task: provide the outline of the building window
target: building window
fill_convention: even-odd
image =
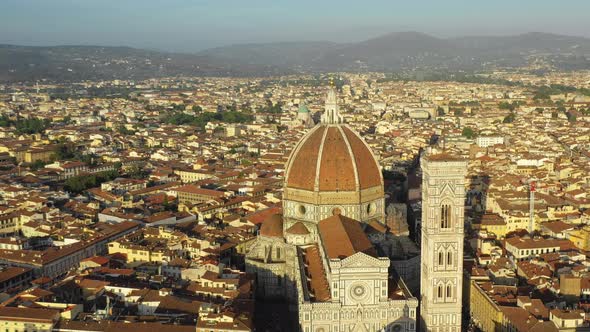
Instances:
[[[438,259],[438,265],[443,265],[444,261],[443,263],[443,253],[441,252],[439,252]]]
[[[446,204],[445,204],[441,206],[441,228],[446,229],[446,228],[450,228],[451,220],[451,209],[450,205]]]
[[[452,290],[451,285],[447,285],[446,290],[446,296],[447,298],[451,298],[452,296]]]
[[[452,265],[452,254],[449,250],[449,252],[447,252],[447,265]]]
[[[367,205],[367,215],[371,216],[375,214],[377,210],[377,207],[375,203],[371,203]]]
[[[300,216],[304,216],[306,213],[306,209],[304,205],[299,205],[297,209],[297,211]]]
[[[443,298],[443,290],[442,285],[439,285],[438,288],[438,298],[441,299]]]

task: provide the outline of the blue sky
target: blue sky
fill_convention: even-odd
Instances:
[[[362,1],[308,0],[289,1],[283,0],[47,0],[0,0],[0,43],[32,45],[84,44],[89,45],[119,45],[175,51],[195,51],[211,47],[240,43],[313,40],[328,40],[340,42],[357,41],[397,31],[418,31],[442,37],[482,34],[489,35],[503,35],[534,31],[550,32],[590,37],[590,0],[584,0],[391,0],[366,0]]]

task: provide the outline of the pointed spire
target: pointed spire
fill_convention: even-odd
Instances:
[[[338,124],[343,123],[343,117],[339,113],[337,101],[337,94],[335,89],[332,85],[328,91],[325,103],[325,111],[321,118],[321,123],[326,124]]]

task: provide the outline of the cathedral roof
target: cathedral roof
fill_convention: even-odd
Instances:
[[[359,222],[353,219],[344,216],[340,214],[336,214],[319,222],[318,227],[319,233],[325,250],[327,255],[330,259],[343,259],[359,252],[363,252],[367,254],[375,256],[375,251],[372,244],[364,232]]]
[[[312,191],[355,191],[375,187],[382,187],[382,176],[378,165],[371,151],[362,139],[347,126],[342,124],[320,124],[312,129],[298,144],[292,153],[287,164],[285,186],[289,188],[300,189]]]
[[[330,289],[326,274],[318,246],[317,244],[303,249],[306,274],[309,280],[309,289],[314,301],[321,302],[328,302],[331,298]]]
[[[295,235],[308,235],[309,233],[309,231],[302,222],[297,222],[289,228],[287,229],[287,233]]]
[[[282,214],[273,214],[264,221],[260,229],[260,235],[268,237],[283,237],[283,218]]]

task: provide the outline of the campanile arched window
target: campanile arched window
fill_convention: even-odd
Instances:
[[[451,227],[451,206],[448,204],[443,204],[441,207],[441,228],[445,229]]]

